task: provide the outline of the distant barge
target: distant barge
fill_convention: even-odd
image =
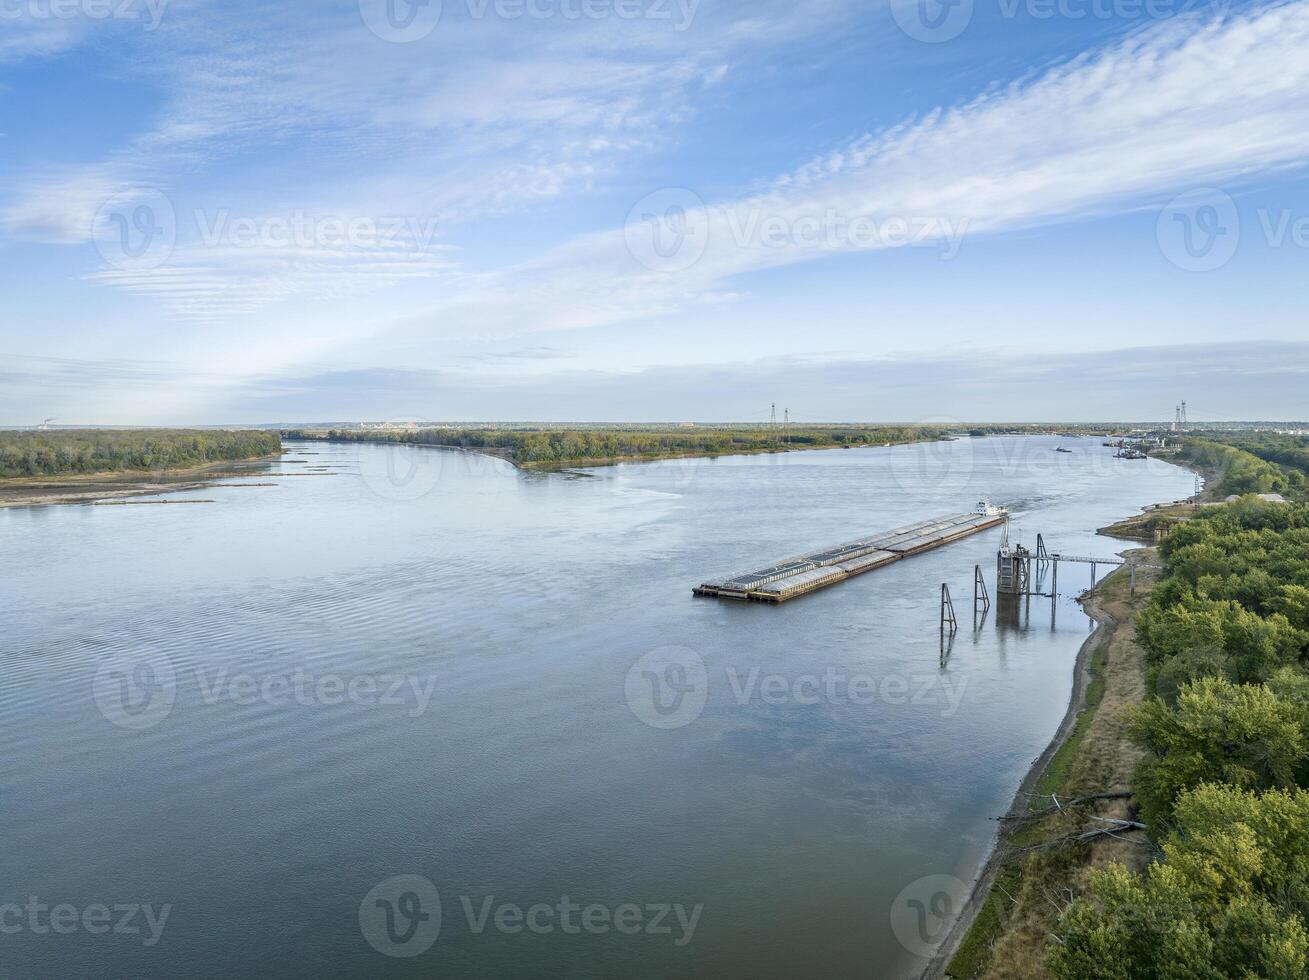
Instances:
[[[928,519],[845,544],[778,561],[765,568],[703,583],[693,588],[693,595],[775,603],[780,603],[897,561],[967,537],[1003,523],[1008,519],[1008,512],[983,501],[971,512]]]

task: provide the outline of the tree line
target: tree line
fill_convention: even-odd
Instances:
[[[131,470],[151,470],[190,466],[216,461],[249,459],[281,452],[281,439],[275,430],[213,430],[145,429],[131,430],[69,429],[65,430],[0,430],[0,477],[29,477]]]
[[[1301,495],[1309,485],[1306,474],[1309,469],[1309,450],[1305,450],[1305,440],[1289,436],[1286,442],[1244,436],[1239,434],[1224,434],[1206,438],[1186,439],[1180,455],[1192,463],[1219,471],[1219,477],[1212,489],[1220,495],[1274,492],[1289,496]],[[1298,439],[1299,446],[1292,444],[1291,439]]]
[[[1091,874],[1088,894],[1072,903],[1062,916],[1049,962],[1059,978],[1302,978],[1309,975],[1309,505],[1268,503],[1246,496],[1232,505],[1211,508],[1176,526],[1159,547],[1167,570],[1137,621],[1137,637],[1146,652],[1151,698],[1129,711],[1129,732],[1144,752],[1133,782],[1140,815],[1163,855],[1139,876],[1117,862]],[[1294,489],[1236,456],[1236,481],[1253,480],[1260,491]]]
[[[635,457],[655,458],[682,454],[713,455],[795,447],[818,448],[837,446],[881,445],[941,437],[941,431],[913,426],[790,427],[789,433],[779,428],[733,429],[701,427],[682,429],[454,429],[438,428],[383,430],[335,429],[324,431],[287,430],[287,437],[324,438],[333,440],[438,445],[499,451],[522,463],[555,463]]]

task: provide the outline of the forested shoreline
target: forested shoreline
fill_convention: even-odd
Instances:
[[[52,430],[0,430],[0,478],[37,477],[127,471],[148,471],[196,466],[212,462],[245,460],[278,453],[281,449],[280,434],[270,430],[104,429]]]
[[[1146,652],[1148,698],[1127,713],[1128,733],[1146,753],[1136,769],[1132,793],[1141,819],[1162,855],[1138,876],[1119,863],[1091,873],[1088,893],[1074,901],[1061,917],[1049,965],[1059,978],[1162,976],[1299,978],[1309,975],[1309,504],[1304,503],[1309,442],[1301,437],[1258,434],[1188,442],[1188,456],[1220,466],[1219,493],[1284,493],[1292,503],[1269,503],[1248,495],[1229,505],[1207,509],[1173,527],[1159,548],[1167,572],[1136,621],[1137,641]]]
[[[1091,874],[1089,894],[1072,903],[1061,919],[1050,967],[1059,978],[1160,976],[1296,978],[1309,971],[1309,604],[1309,505],[1268,503],[1248,497],[1228,506],[1208,509],[1175,527],[1159,548],[1168,572],[1135,625],[1146,654],[1150,697],[1128,714],[1130,734],[1145,751],[1132,788],[1141,818],[1163,855],[1140,877],[1117,864]]]
[[[943,430],[914,426],[864,426],[830,427],[793,426],[784,428],[736,429],[701,427],[682,429],[460,429],[438,428],[383,430],[332,429],[328,430],[289,430],[284,433],[288,438],[313,438],[337,441],[393,443],[455,447],[497,452],[524,466],[692,455],[721,455],[735,453],[892,444],[943,438]]]
[[[944,972],[955,977],[1133,980],[1138,977],[1291,978],[1309,977],[1309,483],[1309,438],[1269,433],[1211,433],[1185,439],[1179,458],[1209,474],[1207,496],[1242,495],[1233,503],[1182,508],[1162,526],[1158,554],[1163,571],[1144,596],[1129,601],[1122,574],[1097,588],[1095,603],[1115,603],[1120,619],[1112,620],[1089,658],[1090,684],[1076,729],[1037,782],[1037,794],[1018,803],[1001,838],[996,883],[975,905],[979,911]],[[1113,706],[1096,710],[1108,683]],[[1281,493],[1289,502],[1277,503],[1252,494]]]
[[[1290,496],[1309,490],[1309,440],[1295,436],[1225,434],[1220,437],[1185,439],[1181,454],[1182,459],[1217,475],[1217,479],[1209,489],[1218,496],[1253,493],[1279,493]]]

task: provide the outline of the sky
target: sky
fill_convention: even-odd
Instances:
[[[338,421],[762,421],[774,403],[797,421],[1169,420],[1183,398],[1193,420],[1309,418],[1309,0],[869,0],[0,0],[0,424],[203,424]]]

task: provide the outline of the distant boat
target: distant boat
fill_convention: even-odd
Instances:
[[[1115,456],[1115,458],[1128,459],[1143,459],[1147,458],[1146,454],[1134,449],[1123,448]]]
[[[1056,447],[1055,451],[1061,453],[1072,453],[1072,450],[1062,447]]]

